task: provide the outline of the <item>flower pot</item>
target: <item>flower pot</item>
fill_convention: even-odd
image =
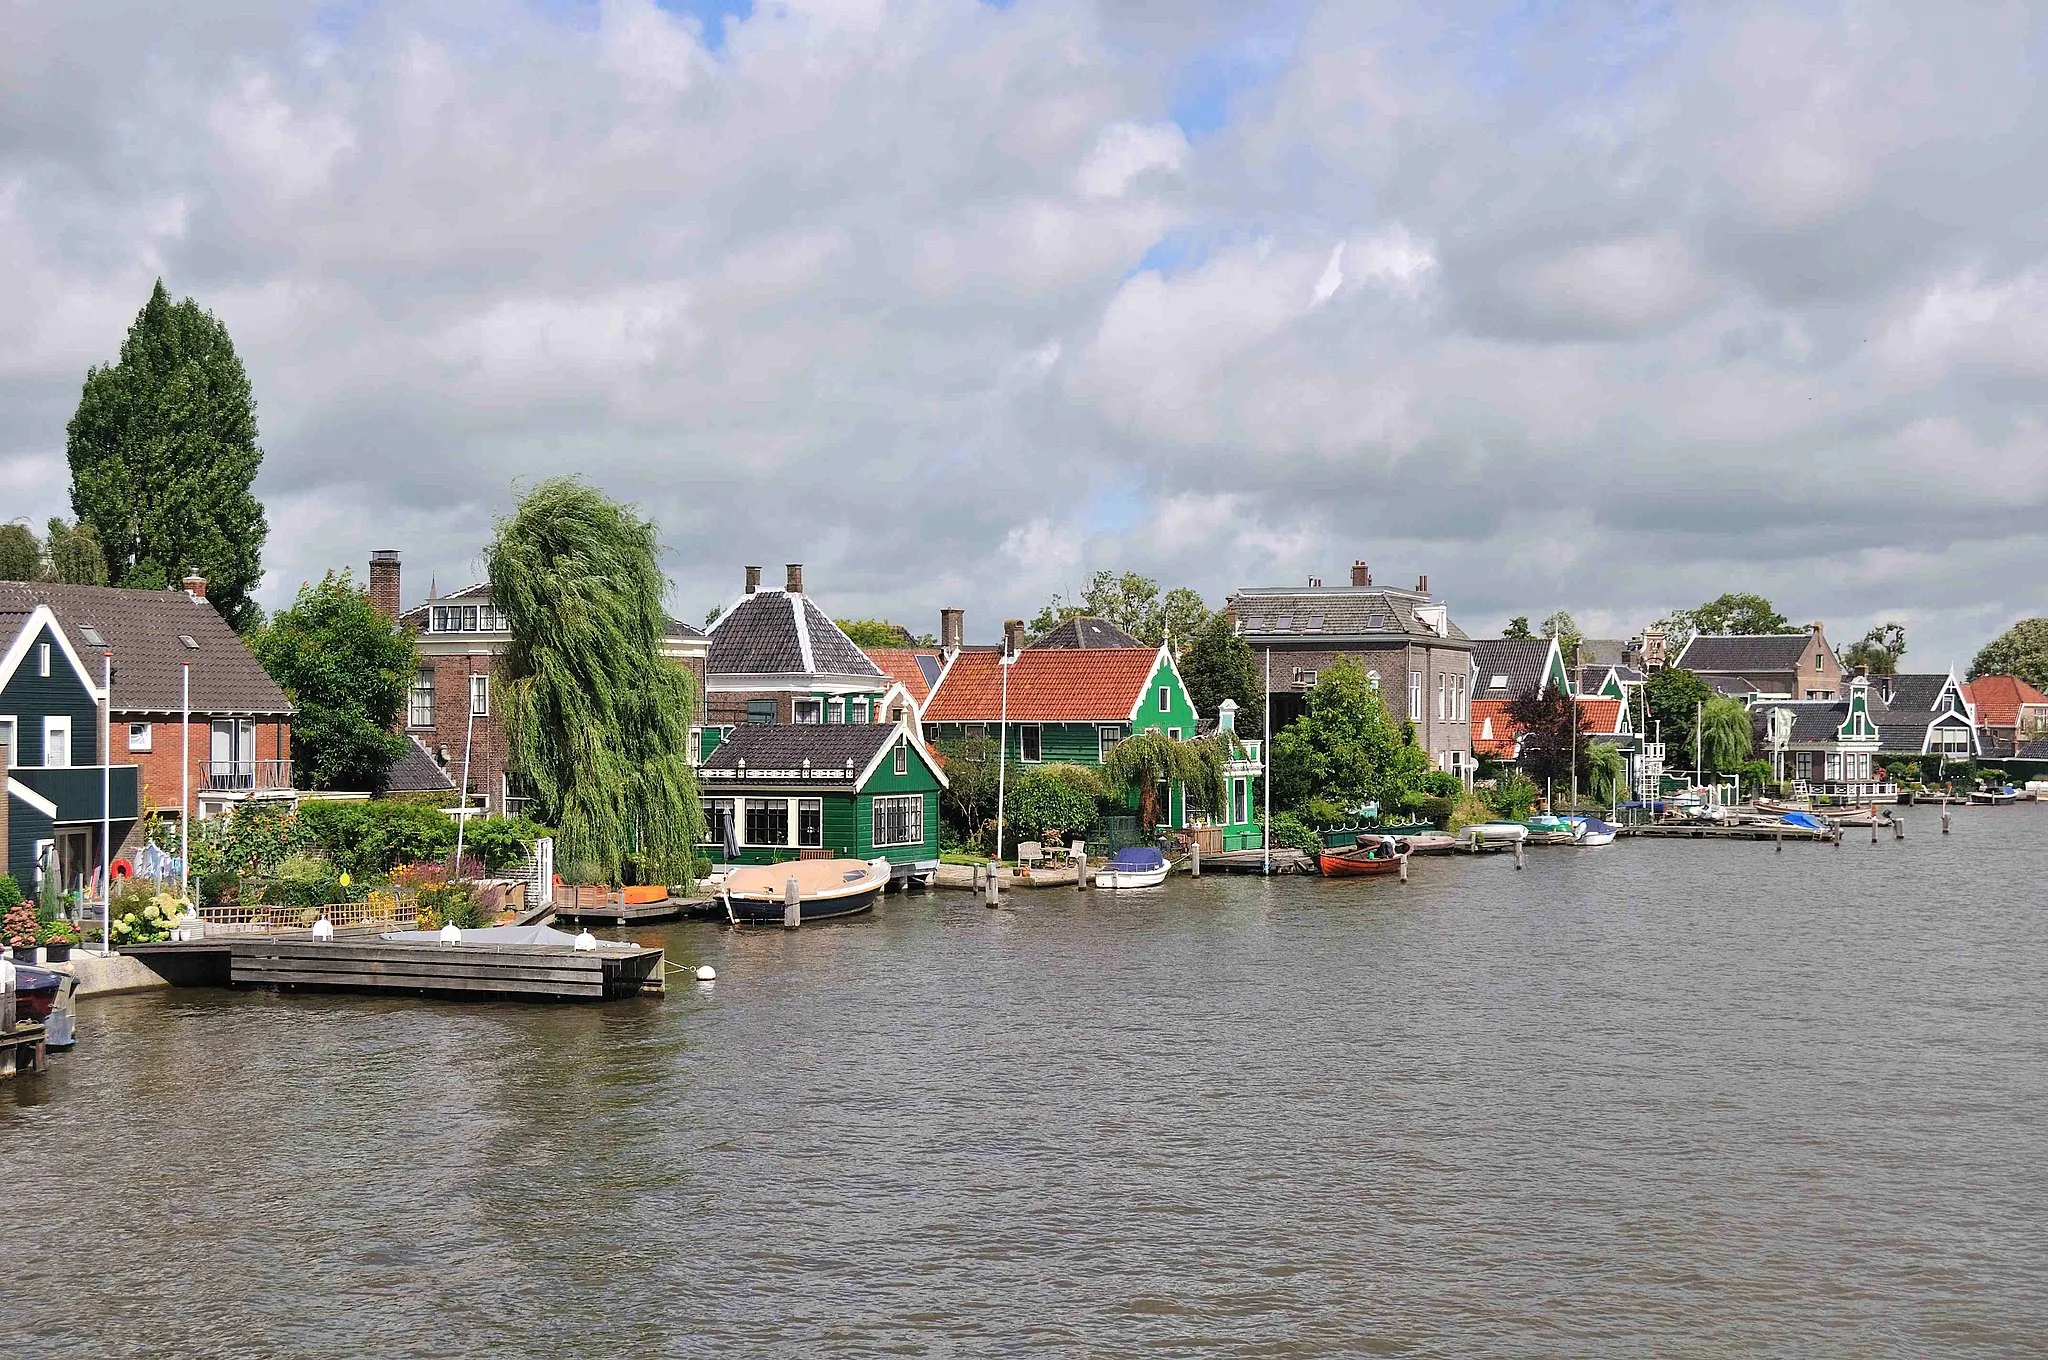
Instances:
[[[51,963],[60,963],[68,961],[74,946],[69,942],[53,942],[43,946],[46,959]]]
[[[13,961],[19,964],[35,965],[41,961],[38,957],[39,950],[35,945],[25,946],[17,944],[11,947],[11,954]]]

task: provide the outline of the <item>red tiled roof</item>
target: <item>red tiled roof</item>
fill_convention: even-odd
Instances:
[[[1153,673],[1159,653],[1152,648],[1023,649],[1010,669],[1007,716],[1014,722],[1128,722]],[[1002,680],[999,649],[962,651],[935,690],[922,716],[926,722],[995,722],[1003,713]]]
[[[1965,687],[1967,698],[1975,710],[1978,726],[1989,728],[2008,728],[2017,725],[2021,705],[2048,704],[2048,696],[2025,681],[2014,676],[1987,676],[1968,683]]]
[[[1508,701],[1475,699],[1470,703],[1469,712],[1473,751],[1477,755],[1503,759],[1512,758],[1516,752],[1517,729],[1507,714]]]
[[[914,701],[921,706],[929,696],[930,687],[918,662],[920,652],[914,649],[888,649],[866,648],[866,655],[891,679],[904,685]],[[926,657],[937,657],[935,652],[923,652]]]
[[[1612,734],[1617,732],[1622,708],[1622,700],[1603,697],[1582,697],[1577,700],[1580,706],[1582,730],[1590,734]]]

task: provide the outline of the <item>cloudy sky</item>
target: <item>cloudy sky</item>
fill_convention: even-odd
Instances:
[[[55,4],[0,0],[0,519],[69,511],[62,435],[87,365],[111,358],[156,275],[225,319],[256,384],[270,522],[265,603],[377,546],[403,550],[409,603],[429,581],[464,582],[516,483],[574,471],[659,520],[681,615],[733,596],[744,564],[806,561],[808,585],[832,610],[934,627],[941,605],[964,604],[977,637],[1105,566],[1222,596],[1233,586],[1341,578],[1359,556],[1386,582],[1425,574],[1474,633],[1563,606],[1603,634],[1730,589],[1757,589],[1843,643],[1882,618],[1908,625],[1914,667],[1960,662],[2015,617],[2046,612],[2048,444],[2048,107],[2039,98],[2045,21],[2023,4],[1220,3],[1203,0],[822,0],[413,5]]]

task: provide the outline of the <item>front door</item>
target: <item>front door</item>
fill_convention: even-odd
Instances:
[[[51,716],[44,719],[44,736],[43,763],[44,767],[69,767],[72,763],[72,729],[70,716]]]
[[[66,891],[84,887],[91,891],[97,883],[98,868],[93,852],[96,834],[93,828],[59,828],[56,832],[56,854],[60,888]]]

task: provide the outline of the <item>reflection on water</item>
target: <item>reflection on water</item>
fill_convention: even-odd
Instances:
[[[2048,1132],[2048,959],[2040,908],[2048,809],[1959,812],[1951,838],[1922,810],[1907,842],[1820,848],[1662,842],[1501,858],[1418,861],[1413,883],[1209,878],[1138,896],[1019,893],[995,913],[965,893],[890,899],[877,918],[783,934],[685,926],[661,932],[677,963],[716,965],[716,986],[590,1009],[189,991],[84,1003],[82,1044],[43,1080],[0,1089],[0,1123],[16,1169],[0,1217],[6,1324],[17,1353],[100,1355],[493,1355],[1061,1351],[1300,1355],[1358,1352],[2012,1353],[2041,1347]]]

